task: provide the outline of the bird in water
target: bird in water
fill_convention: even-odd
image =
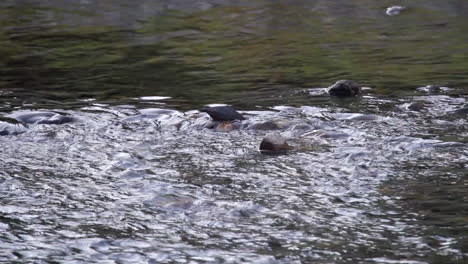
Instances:
[[[204,112],[208,114],[214,121],[218,121],[221,122],[239,120],[245,120],[245,117],[238,112],[233,108],[229,106],[217,106],[215,107],[205,107],[200,110],[200,112]]]

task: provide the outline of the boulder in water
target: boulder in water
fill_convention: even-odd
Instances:
[[[287,151],[293,149],[289,145],[284,137],[277,133],[271,133],[273,134],[269,134],[264,137],[260,144],[259,149],[262,154],[281,154],[287,152]]]
[[[351,97],[361,95],[362,91],[362,86],[357,83],[353,81],[349,80],[340,80],[328,88],[328,92],[331,96],[342,97]]]

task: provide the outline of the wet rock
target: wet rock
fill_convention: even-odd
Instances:
[[[262,154],[280,154],[292,149],[289,145],[284,137],[279,134],[275,133],[273,134],[269,134],[263,138],[263,139],[260,144],[259,149]]]
[[[78,121],[78,119],[70,115],[59,113],[53,112],[31,111],[24,112],[20,112],[11,114],[6,117],[15,119],[20,122],[27,124],[62,124],[74,122]]]
[[[205,112],[206,113],[215,121],[226,121],[241,120],[245,120],[245,117],[243,116],[230,106],[217,106],[215,107],[205,107],[200,110],[201,112]]]
[[[390,16],[399,15],[402,10],[406,9],[406,7],[400,6],[391,6],[386,9],[386,14]]]
[[[441,87],[437,85],[428,85],[425,87],[428,92],[434,93],[439,92],[441,91]]]
[[[16,135],[22,133],[23,133],[28,129],[25,125],[18,121],[18,120],[6,117],[0,117],[0,136],[11,135]]]
[[[331,96],[342,97],[348,97],[357,96],[361,94],[362,93],[362,89],[361,85],[353,81],[349,80],[340,80],[328,88],[328,92]]]

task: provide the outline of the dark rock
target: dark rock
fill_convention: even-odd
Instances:
[[[215,107],[205,107],[200,110],[201,112],[205,112],[215,121],[226,121],[241,120],[245,120],[245,117],[243,116],[234,109],[232,107],[226,106],[219,106]]]
[[[260,144],[259,149],[262,154],[280,154],[292,149],[289,145],[284,137],[280,135],[275,133],[276,134],[269,134],[263,138],[263,139]]]
[[[437,85],[428,85],[425,87],[428,92],[432,93],[436,93],[441,91],[441,87]]]
[[[32,112],[22,112],[14,113],[7,116],[16,120],[26,124],[63,124],[77,121],[78,119],[72,116],[54,112],[31,111]]]
[[[348,97],[357,96],[361,94],[362,92],[362,86],[357,83],[353,81],[347,80],[340,80],[328,88],[328,92],[331,96],[342,97]]]
[[[283,247],[280,241],[276,239],[273,238],[273,239],[268,240],[267,243],[271,250],[276,251],[282,249],[283,249]]]

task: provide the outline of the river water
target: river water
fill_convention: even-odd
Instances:
[[[468,3],[462,0],[362,1],[289,0],[285,1],[199,0],[181,1],[5,0],[0,3],[0,116],[12,117],[33,111],[52,111],[73,116],[78,121],[59,125],[32,123],[17,133],[0,136],[0,262],[5,263],[460,263],[468,263],[468,124],[467,120],[468,80]],[[227,132],[207,128],[208,116],[196,110],[207,104],[231,104],[247,117],[242,129]],[[328,97],[323,89],[341,79],[352,79],[367,87],[362,97],[340,99]],[[264,135],[274,132],[282,134],[294,148],[285,155],[261,155],[257,149]],[[385,15],[386,8],[397,4],[407,7],[396,16]],[[277,123],[276,131],[257,125],[265,122]],[[436,92],[424,87],[431,84],[443,86]]]

